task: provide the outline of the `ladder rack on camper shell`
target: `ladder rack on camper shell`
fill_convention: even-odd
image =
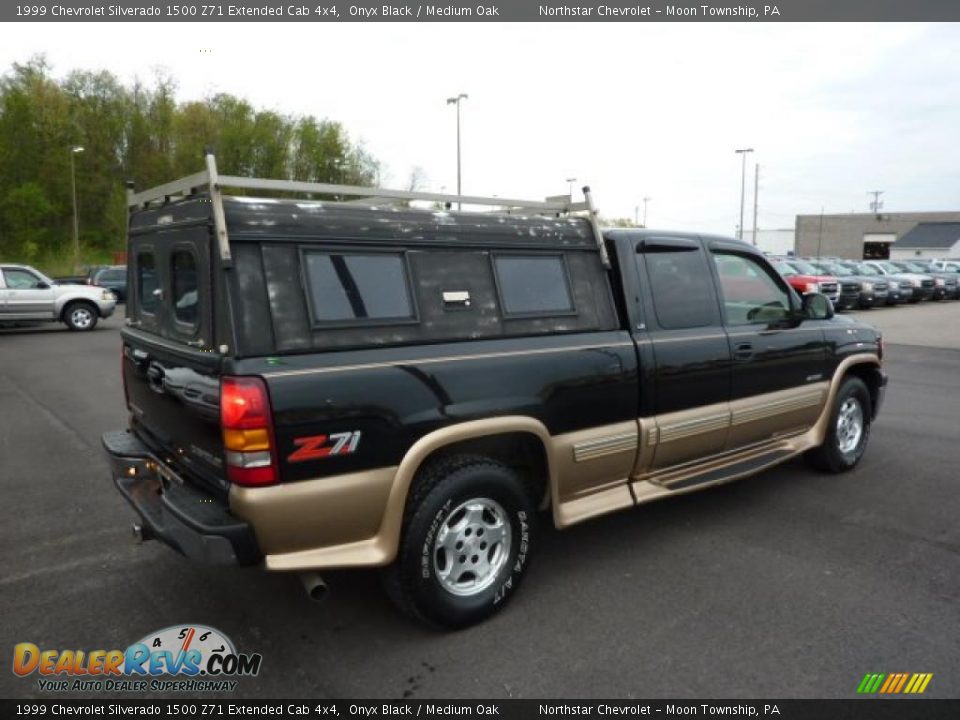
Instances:
[[[165,203],[179,197],[185,197],[204,191],[208,192],[212,207],[214,224],[222,263],[225,268],[231,267],[231,256],[223,206],[223,188],[229,188],[317,195],[329,195],[341,198],[338,202],[375,206],[413,200],[443,203],[448,208],[462,204],[487,206],[502,214],[527,214],[557,217],[576,212],[587,212],[604,267],[609,269],[610,265],[589,186],[583,187],[584,201],[574,203],[571,196],[558,196],[539,201],[534,201],[497,197],[472,196],[397,190],[359,186],[219,175],[214,155],[206,154],[206,170],[137,193],[129,182],[127,186],[127,202],[129,210],[144,209],[155,203]],[[351,197],[356,199],[344,201],[343,197]]]

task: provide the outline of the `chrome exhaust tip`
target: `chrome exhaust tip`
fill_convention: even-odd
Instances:
[[[328,587],[325,581],[316,572],[306,572],[298,574],[309,599],[318,603],[325,599],[328,591]]]
[[[138,543],[142,543],[153,539],[153,534],[150,529],[138,523],[133,523],[131,528],[134,539]]]

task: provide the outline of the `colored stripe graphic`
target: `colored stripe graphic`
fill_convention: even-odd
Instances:
[[[896,687],[893,692],[897,693],[901,692],[902,689],[906,682],[908,677],[908,673],[901,673],[899,681]]]
[[[860,694],[901,694],[923,694],[933,677],[933,673],[866,673],[855,691]]]

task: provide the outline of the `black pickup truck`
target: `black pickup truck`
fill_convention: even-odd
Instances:
[[[803,453],[821,471],[850,470],[861,459],[886,386],[879,332],[834,314],[823,295],[798,296],[758,252],[738,240],[694,234],[633,229],[599,230],[587,189],[584,203],[465,198],[218,176],[211,156],[206,172],[130,197],[127,324],[122,332],[123,378],[130,428],[103,436],[117,487],[139,515],[134,531],[142,539],[156,538],[192,559],[299,573],[312,597],[326,589],[317,572],[340,567],[383,567],[389,593],[409,615],[437,626],[462,627],[494,613],[514,594],[537,546],[537,526],[547,519],[560,529],[607,513],[754,474]],[[500,206],[491,212],[449,210],[459,202]],[[224,196],[227,187],[288,197]],[[397,205],[397,199],[437,202],[426,209]],[[338,197],[334,200],[290,199],[292,193]]]

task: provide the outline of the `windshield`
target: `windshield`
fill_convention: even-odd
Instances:
[[[828,263],[820,265],[828,274],[845,277],[850,276],[854,274],[850,269],[842,265]]]
[[[888,262],[879,262],[878,265],[886,270],[890,273],[894,273],[895,274],[903,272],[902,268],[898,267],[891,262],[887,261]]]
[[[799,260],[791,260],[790,263],[799,273],[810,275],[821,275],[825,274],[809,263]]]
[[[854,264],[853,267],[859,274],[867,276],[877,276],[882,275],[879,270],[869,265],[863,264]]]
[[[920,264],[912,262],[906,262],[901,264],[903,266],[907,268],[910,272],[921,273],[926,273],[928,270]]]

